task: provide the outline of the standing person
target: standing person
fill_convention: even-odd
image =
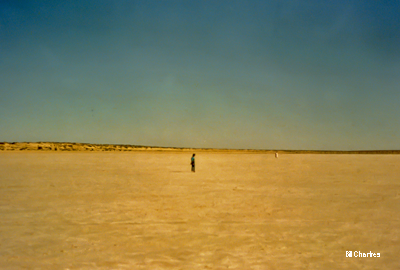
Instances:
[[[195,154],[193,154],[191,158],[191,171],[194,172],[195,172]]]
[[[275,158],[278,158],[278,152],[275,153]]]

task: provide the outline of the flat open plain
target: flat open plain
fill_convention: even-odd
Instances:
[[[190,152],[22,152],[0,152],[0,269],[400,269],[400,155],[339,155],[306,154],[281,155],[276,160],[273,154],[196,152],[196,173],[190,173]],[[380,257],[346,257],[346,251],[355,251],[380,253]]]

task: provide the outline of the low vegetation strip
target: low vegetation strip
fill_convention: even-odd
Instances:
[[[277,152],[281,154],[400,154],[400,150],[367,150],[345,151],[315,150],[297,150],[261,149],[227,149],[205,148],[193,148],[171,147],[144,146],[140,145],[130,145],[108,144],[73,143],[65,142],[0,142],[0,151],[201,151],[214,152],[212,151],[221,152],[243,152],[247,153],[251,152],[258,153],[273,153]]]

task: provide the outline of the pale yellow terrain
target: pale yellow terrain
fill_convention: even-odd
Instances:
[[[400,155],[363,155],[281,154],[277,160],[273,154],[251,153],[227,153],[197,152],[196,157],[196,173],[189,172],[191,152],[161,152],[153,151],[119,152],[72,152],[2,151],[0,157],[0,269],[400,269]],[[346,258],[346,251],[381,253],[379,258]]]

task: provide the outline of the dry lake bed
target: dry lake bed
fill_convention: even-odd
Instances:
[[[396,269],[400,269],[400,155],[364,155],[282,154],[276,160],[273,154],[245,153],[196,152],[196,173],[190,171],[191,152],[0,152],[0,269]],[[352,257],[346,257],[346,251],[352,251]]]

